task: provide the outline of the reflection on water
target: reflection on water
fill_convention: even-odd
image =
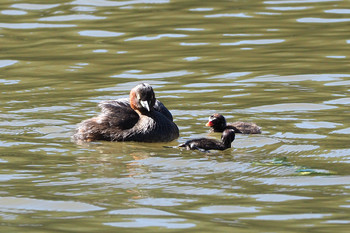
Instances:
[[[8,232],[45,232],[67,231],[71,232],[120,231],[136,228],[146,232],[160,232],[184,229],[189,232],[235,231],[244,232],[279,231],[291,232],[327,230],[347,232],[350,224],[347,213],[349,206],[349,119],[349,43],[348,24],[350,17],[348,2],[343,0],[234,1],[207,2],[174,0],[138,0],[122,1],[110,0],[40,1],[30,3],[22,1],[2,1],[0,15],[0,40],[2,51],[0,55],[1,84],[0,120],[1,175],[0,208],[1,230]],[[231,122],[238,120],[254,122],[262,127],[263,135],[237,135],[232,148],[224,151],[205,153],[168,148],[163,144],[98,142],[76,145],[69,140],[77,123],[98,114],[97,103],[103,100],[127,97],[131,88],[141,82],[149,82],[153,87],[157,96],[171,111],[180,130],[180,138],[165,145],[175,146],[191,138],[204,136],[219,139],[221,134],[209,133],[205,124],[209,116],[216,112],[221,113]]]
[[[68,202],[60,201],[52,201],[38,200],[27,198],[2,197],[0,200],[0,208],[5,209],[17,209],[26,210],[49,211],[55,211],[62,212],[60,211],[69,212],[79,212],[94,211],[103,210],[103,208],[98,207],[82,203],[72,202],[66,201]]]

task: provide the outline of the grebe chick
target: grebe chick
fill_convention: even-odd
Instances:
[[[209,117],[209,120],[206,126],[209,126],[212,131],[217,132],[222,132],[226,129],[235,129],[236,133],[249,134],[261,134],[261,127],[260,127],[254,123],[250,122],[241,122],[241,121],[230,123],[226,123],[226,120],[224,116],[220,114],[216,113]]]
[[[184,143],[179,145],[179,147],[186,147],[187,150],[196,150],[196,149],[201,151],[218,150],[224,150],[228,148],[231,148],[231,143],[234,141],[235,137],[235,130],[233,129],[227,129],[222,133],[221,140],[221,141],[213,139],[203,138],[201,138],[189,140]]]

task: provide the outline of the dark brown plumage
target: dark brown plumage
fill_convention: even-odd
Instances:
[[[130,98],[124,98],[112,101],[103,101],[98,105],[101,109],[101,113],[96,117],[84,121],[79,124],[73,137],[74,141],[95,141],[99,140],[114,141],[127,141],[150,142],[165,142],[175,140],[179,135],[179,131],[177,125],[173,122],[173,118],[171,114],[165,106],[160,101],[156,100],[153,89],[149,84],[143,83],[133,88],[130,92]]]
[[[220,141],[214,139],[202,138],[195,139],[189,140],[184,143],[179,145],[179,147],[186,147],[187,150],[198,150],[202,151],[217,150],[224,150],[228,148],[231,148],[231,143],[234,141],[235,137],[235,130],[233,129],[225,129],[223,133]]]
[[[230,123],[226,123],[226,120],[224,116],[220,114],[216,113],[209,117],[209,122],[205,125],[211,127],[211,130],[215,132],[222,132],[226,129],[235,129],[236,133],[251,134],[260,134],[261,132],[261,127],[260,127],[254,123],[248,122],[241,122],[241,121]]]

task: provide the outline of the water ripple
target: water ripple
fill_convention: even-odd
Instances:
[[[278,11],[297,11],[304,10],[312,8],[313,7],[267,7],[266,9]]]
[[[195,61],[201,59],[201,57],[185,57],[187,58],[183,58],[183,60],[190,61]]]
[[[292,186],[296,187],[301,186],[323,186],[344,185],[348,185],[350,182],[350,176],[336,176],[326,177],[317,176],[313,177],[289,177],[267,178],[257,178],[257,181],[259,181],[265,184],[270,185]]]
[[[27,13],[26,11],[14,10],[5,10],[1,11],[1,14],[6,15],[26,15]]]
[[[285,76],[273,75],[269,75],[259,76],[254,78],[237,81],[240,82],[292,82],[311,81],[322,81],[320,82],[329,81],[336,81],[341,79],[342,78],[350,77],[350,75],[348,74],[303,74],[299,75],[289,75]]]
[[[257,40],[244,40],[236,42],[228,43],[220,43],[220,45],[224,46],[228,46],[245,45],[258,45],[273,44],[285,42],[285,40],[283,39],[261,39]]]
[[[295,126],[299,128],[306,129],[311,129],[328,128],[336,128],[336,127],[341,125],[343,124],[330,122],[320,121],[315,122],[309,121],[304,121],[301,123],[296,123]]]
[[[181,34],[159,34],[161,35],[151,36],[140,36],[127,39],[124,41],[136,41],[140,40],[143,41],[147,41],[156,40],[164,38],[181,38],[186,37],[189,35]]]
[[[326,104],[336,104],[349,105],[350,103],[350,97],[348,98],[344,98],[336,99],[328,101],[323,102]]]
[[[221,79],[225,80],[228,79],[230,80],[235,79],[239,77],[245,76],[253,73],[251,72],[231,72],[233,73],[229,73],[218,75],[216,75],[208,78],[211,79],[219,80]]]
[[[13,65],[17,63],[19,61],[15,60],[0,60],[0,68]]]
[[[271,152],[272,154],[275,153],[279,154],[294,153],[299,153],[305,151],[310,151],[315,150],[319,148],[320,148],[320,146],[308,145],[283,145],[281,146],[275,150]]]
[[[323,85],[327,86],[345,86],[349,85],[350,87],[350,80],[348,81],[342,81],[327,83]]]
[[[338,59],[342,59],[346,58],[346,56],[342,56],[341,54],[341,56],[337,55],[339,56],[332,55],[334,56],[330,55],[328,56],[324,56],[327,58]]]
[[[287,103],[283,104],[280,104],[266,105],[254,107],[247,109],[251,111],[266,112],[277,112],[296,111],[312,111],[327,110],[337,108],[336,106],[332,106],[323,104],[305,103]]]
[[[188,75],[193,73],[185,70],[182,71],[173,71],[157,73],[145,74],[139,74],[131,73],[129,72],[111,76],[113,78],[126,78],[143,79],[149,79],[166,78],[183,76]]]
[[[255,194],[257,195],[250,195],[258,201],[265,202],[283,202],[288,201],[303,200],[314,199],[310,197],[299,196],[282,194]]]
[[[183,205],[183,203],[194,202],[194,200],[193,199],[189,199],[171,198],[152,198],[148,197],[150,198],[144,198],[137,200],[134,202],[140,205],[144,205],[159,206],[176,206]]]
[[[310,156],[315,157],[332,158],[344,158],[348,160],[349,160],[350,153],[350,149],[336,149],[338,150],[333,150],[329,151],[326,153],[314,155],[307,155]],[[350,178],[349,176],[348,178]]]
[[[274,221],[278,221],[297,220],[316,219],[320,219],[328,216],[332,216],[332,214],[310,213],[306,213],[308,214],[289,214],[271,215],[262,215],[254,217],[249,217],[239,218],[241,219],[260,220]]]
[[[189,43],[181,42],[180,45],[183,46],[200,46],[207,45],[210,43]]]
[[[297,18],[297,22],[306,23],[337,23],[346,22],[350,22],[350,18],[345,18],[337,19],[331,18],[333,19],[327,18],[329,19],[323,18],[307,17],[298,19]]]
[[[297,139],[318,139],[325,138],[328,137],[324,135],[312,134],[298,134],[287,132],[289,133],[283,133],[279,132],[274,135],[274,137],[282,138]]]
[[[274,0],[276,1],[266,1],[263,3],[268,4],[283,4],[300,3],[314,3],[327,2],[331,2],[342,1],[340,0],[281,0],[283,1],[279,0]]]
[[[135,4],[161,4],[168,3],[171,1],[169,0],[137,0],[123,1],[119,1],[99,0],[76,0],[71,3],[73,5],[90,5],[104,7],[119,6],[123,6]]]
[[[203,31],[206,29],[202,28],[175,28],[175,30],[186,31]]]
[[[350,9],[332,9],[331,10],[327,10],[323,11],[326,13],[339,14],[350,14]]]
[[[0,207],[5,208],[23,210],[27,210],[48,211],[52,211],[75,212],[79,212],[96,211],[103,210],[103,208],[89,204],[79,202],[69,201],[58,201],[42,200],[30,198],[3,197],[0,197]]]
[[[149,208],[133,208],[129,209],[122,209],[109,211],[109,214],[116,215],[151,215],[168,216],[174,216],[175,214],[168,212],[160,210]]]
[[[216,206],[205,206],[201,207],[197,210],[185,210],[184,212],[192,213],[209,214],[217,214],[240,213],[253,213],[260,212],[260,208],[252,206],[252,207],[241,206],[227,205],[218,205]]]
[[[12,80],[0,79],[0,83],[6,85],[11,85],[16,84],[20,82],[20,80]]]
[[[76,25],[72,24],[52,24],[34,23],[0,23],[0,28],[17,29],[27,29],[46,28],[63,28],[72,27],[76,27]]]
[[[348,128],[346,128],[338,130],[332,131],[331,134],[350,134],[350,127]]]
[[[20,4],[15,4],[11,5],[11,7],[20,9],[31,10],[44,10],[54,8],[58,6],[60,6],[60,4],[32,4],[22,3],[18,3]]]
[[[94,7],[86,6],[74,6],[76,7],[72,7],[72,10],[79,12],[94,12],[98,10]]]
[[[263,36],[263,34],[243,34],[237,33],[239,34],[223,34],[223,36],[238,37],[243,37],[258,36]]]
[[[203,17],[210,18],[215,18],[230,17],[248,18],[250,18],[254,16],[250,16],[244,13],[225,13],[221,14],[217,14],[207,15]]]
[[[35,177],[37,178],[39,176],[34,176],[29,174],[0,174],[0,181],[3,182],[12,180],[23,179],[33,179]]]
[[[196,226],[195,224],[191,223],[187,223],[188,219],[176,218],[169,218],[165,219],[153,218],[132,218],[126,220],[128,221],[124,222],[120,221],[118,222],[104,223],[104,225],[115,227],[132,228],[136,228],[157,227],[162,227],[170,229],[176,229],[191,228]]]
[[[71,109],[73,109],[73,107],[67,106],[52,106],[48,107],[38,107],[26,109],[15,110],[11,112],[16,113],[23,113],[46,112],[56,112],[63,111]]]
[[[201,12],[210,11],[214,10],[214,8],[195,8],[188,10],[191,11],[197,11]]]
[[[38,19],[38,21],[42,21],[57,22],[67,21],[82,20],[93,20],[106,19],[106,17],[97,16],[91,15],[82,14],[79,14],[75,15],[71,15],[53,16],[47,17]]]

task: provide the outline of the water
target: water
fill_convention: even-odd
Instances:
[[[2,232],[161,232],[301,232],[348,232],[350,200],[349,145],[349,85],[350,8],[348,1],[334,0],[252,1],[221,1],[211,2],[174,0],[137,1],[78,0],[74,1],[2,1],[0,9],[0,85],[1,89],[0,122],[0,162],[1,166],[0,215]],[[72,144],[70,137],[77,123],[98,113],[96,106],[99,101],[128,96],[129,89],[141,82],[149,82],[154,88],[157,96],[172,112],[181,134],[179,139],[170,143],[121,143],[99,142],[82,145]],[[205,124],[209,115],[217,112],[222,113],[229,121],[240,120],[255,122],[262,127],[263,135],[237,135],[232,149],[208,154],[163,147],[176,145],[192,138],[204,136],[218,138],[221,134],[209,134]]]

